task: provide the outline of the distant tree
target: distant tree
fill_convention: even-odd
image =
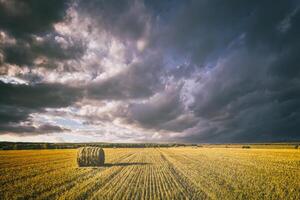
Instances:
[[[15,150],[19,149],[18,148],[18,144],[14,144],[12,149]]]

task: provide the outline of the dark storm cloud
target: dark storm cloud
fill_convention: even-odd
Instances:
[[[246,42],[248,46],[254,47],[261,44],[276,48],[280,48],[283,42],[281,33],[277,30],[280,22],[300,4],[296,1],[292,0],[288,1],[281,1],[274,4],[273,1],[247,1],[249,2],[234,0],[229,3],[221,0],[209,1],[189,1],[185,5],[181,5],[165,23],[163,29],[159,32],[158,37],[154,39],[159,45],[164,44],[164,48],[172,54],[175,58],[179,56],[184,57],[190,57],[192,61],[200,66],[204,66],[207,62],[211,62],[218,58],[232,43],[236,38],[245,33],[247,34]],[[296,22],[296,13],[291,21]],[[290,27],[295,27],[295,24]],[[295,33],[292,38],[295,38]]]
[[[193,75],[190,70],[195,71],[194,66],[203,67],[199,69],[210,73],[200,73],[193,90],[194,102],[189,105],[189,111],[194,114],[188,118],[194,123],[183,122],[187,134],[183,134],[182,140],[192,142],[202,141],[217,142],[268,141],[299,140],[299,104],[300,100],[299,75],[299,38],[299,1],[286,1],[273,4],[269,1],[256,1],[246,2],[234,1],[229,3],[221,1],[189,1],[188,3],[179,7],[173,16],[164,21],[163,31],[152,39],[157,48],[164,49],[166,54],[176,60],[181,57],[189,60],[188,70],[182,71],[181,76],[175,73],[174,78],[189,78]],[[174,113],[182,105],[165,104],[157,102],[155,109],[151,106],[151,101],[133,108],[133,118],[145,127],[159,128],[167,130],[175,130],[175,123],[170,126],[161,126],[170,121],[168,113]],[[171,119],[175,119],[182,114],[178,113]],[[171,106],[173,112],[168,111]]]
[[[89,0],[85,1],[80,1],[78,7],[81,14],[91,16],[92,19],[95,20],[96,25],[95,29],[99,28],[108,32],[118,37],[122,40],[131,39],[138,39],[143,36],[146,30],[147,26],[147,22],[150,20],[145,7],[142,1],[128,0],[113,0],[109,1],[95,0]]]
[[[181,132],[182,136],[175,138],[168,138],[166,140],[194,142],[238,142],[287,141],[300,139],[300,66],[299,54],[300,46],[300,4],[298,0],[276,1],[245,1],[235,0],[228,2],[222,0],[158,1],[120,0],[122,1],[81,0],[72,5],[79,18],[87,19],[90,33],[108,33],[108,40],[120,42],[129,56],[122,65],[127,67],[111,77],[100,76],[82,87],[74,88],[61,84],[41,84],[17,85],[0,83],[0,125],[13,132],[22,132],[22,125],[17,123],[29,120],[30,113],[41,112],[46,108],[57,108],[69,106],[83,98],[95,101],[102,100],[123,102],[121,114],[116,111],[107,114],[111,119],[115,117],[122,118],[130,125],[137,125],[145,129],[160,131]],[[62,1],[46,2],[35,1],[0,1],[0,28],[16,39],[16,43],[1,44],[1,63],[7,63],[40,67],[32,64],[36,58],[45,57],[47,61],[42,67],[55,66],[54,62],[72,59],[81,60],[87,47],[84,40],[78,40],[60,35],[52,30],[52,25],[63,19],[68,4]],[[36,128],[29,124],[23,127],[25,132],[48,132],[49,127]],[[93,50],[88,53],[99,54],[99,60],[107,59],[102,50]],[[141,50],[134,46],[141,39],[148,43]],[[43,40],[37,41],[34,36],[40,36]],[[114,57],[122,56],[116,50]],[[111,41],[102,41],[110,45]],[[63,46],[64,41],[70,46]],[[101,66],[94,66],[102,70]]]
[[[144,103],[135,103],[130,105],[129,110],[131,119],[146,127],[150,128],[159,129],[166,123],[177,118],[183,111],[183,107],[180,98],[178,90],[181,90],[179,85],[177,89],[176,87],[166,89],[164,93],[157,94],[149,100]]]
[[[156,55],[148,55],[149,57],[141,61],[133,63],[126,69],[107,79],[101,80],[91,84],[87,86],[87,95],[89,98],[100,99],[115,99],[113,100],[143,98],[148,97],[154,94],[158,90],[162,87],[160,76],[162,66],[161,57],[155,54]]]
[[[194,129],[195,133],[185,138],[191,141],[225,142],[266,141],[281,141],[295,139],[299,139],[299,133],[300,93],[299,80],[293,80],[271,75],[267,72],[274,67],[273,62],[266,55],[266,53],[256,52],[251,54],[247,51],[240,50],[230,57],[212,76],[203,82],[203,86],[204,90],[196,90],[195,98],[196,100],[190,107],[194,112],[203,122],[202,126],[209,130],[202,131],[200,127]]]
[[[249,2],[233,1],[229,3],[221,1],[190,1],[185,4],[175,5],[174,10],[170,9],[170,15],[160,21],[154,34],[149,38],[153,48],[157,48],[167,56],[175,60],[188,59],[187,69],[180,73],[173,73],[175,80],[192,78],[197,80],[192,91],[193,102],[188,105],[187,109],[183,108],[183,100],[179,98],[183,91],[179,89],[165,95],[159,93],[157,100],[151,98],[143,103],[132,104],[129,108],[129,118],[143,127],[154,129],[159,129],[184,132],[182,140],[192,142],[204,141],[218,142],[279,141],[299,139],[299,106],[300,98],[299,61],[299,15],[299,1],[285,1],[274,3],[270,1],[253,1]],[[194,66],[202,67],[198,76],[192,72],[197,72]],[[108,23],[112,27],[118,24],[113,20]],[[113,12],[117,17],[120,12]],[[147,87],[152,86],[149,81]],[[118,35],[123,36],[119,30]],[[138,33],[135,29],[129,29]],[[145,74],[141,74],[143,78]]]
[[[33,36],[28,37],[26,40],[22,39],[17,39],[16,43],[10,44],[5,44],[1,47],[3,54],[4,58],[4,62],[11,64],[16,64],[21,66],[26,65],[32,67],[36,58],[43,57],[47,59],[47,60],[41,63],[40,67],[52,68],[56,67],[53,61],[61,61],[71,59],[78,59],[84,54],[85,48],[86,50],[84,41],[79,41],[72,38],[66,38],[62,36],[52,33],[42,38],[42,41],[39,41]],[[59,39],[65,41],[67,46],[63,46],[59,41]]]
[[[30,113],[35,111],[27,108],[11,106],[7,105],[1,105],[0,108],[0,124],[6,124],[12,122],[12,123],[16,123],[21,121],[25,121]]]
[[[0,81],[0,102],[2,105],[13,106],[18,106],[27,108],[38,109],[46,107],[64,107],[69,105],[73,103],[80,98],[80,89],[64,85],[58,84],[40,84],[28,85],[20,84],[16,85],[12,84],[6,84]]]
[[[0,28],[5,30],[17,37],[26,37],[30,34],[43,33],[48,30],[52,28],[52,24],[59,21],[63,19],[69,1],[61,0],[44,1],[34,0],[2,0],[0,3]]]
[[[12,43],[6,43],[5,39],[3,39],[4,44],[0,45],[0,49],[4,57],[4,63],[15,64],[22,66],[25,65],[32,67],[36,58],[43,56],[49,60],[41,65],[44,67],[56,68],[54,61],[59,60],[78,59],[82,56],[86,48],[84,42],[85,41],[80,41],[70,37],[64,37],[54,32],[53,27],[54,23],[62,21],[65,18],[66,10],[70,4],[70,1],[51,1],[43,2],[35,0],[24,1],[22,0],[18,1],[12,0],[4,0],[0,2],[0,31],[5,31],[3,32],[16,40]],[[64,47],[61,41],[62,39],[66,43]],[[37,39],[39,36],[40,40]]]
[[[11,133],[9,134],[13,133],[15,135],[35,135],[51,133],[55,132],[59,132],[68,131],[68,129],[62,128],[61,127],[48,124],[41,125],[39,126],[26,125],[8,124],[0,124],[0,135],[2,134]]]
[[[46,132],[51,130],[44,127],[36,128],[32,126],[22,126],[17,123],[23,122],[30,121],[30,113],[44,112],[44,108],[56,108],[65,107],[71,105],[78,100],[81,96],[80,89],[76,88],[72,88],[64,85],[56,84],[45,84],[25,85],[21,85],[7,84],[0,81],[0,128],[0,132],[22,132],[23,127],[24,128],[23,132],[32,132],[36,131],[39,133],[44,131]],[[54,131],[60,131],[52,129]]]

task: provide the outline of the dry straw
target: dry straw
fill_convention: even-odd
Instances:
[[[105,157],[103,149],[99,147],[81,147],[83,148],[79,148],[77,156],[77,162],[79,167],[84,166],[102,166],[104,165]]]

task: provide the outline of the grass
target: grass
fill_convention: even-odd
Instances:
[[[22,150],[0,151],[0,199],[124,199],[300,199],[300,149],[268,149],[216,148],[202,148],[180,147],[178,148],[151,148],[105,149],[106,163],[104,167],[86,167],[78,168],[76,161],[76,150]]]

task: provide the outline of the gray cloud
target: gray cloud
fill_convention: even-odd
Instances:
[[[57,61],[72,59],[79,59],[83,54],[86,48],[84,40],[77,40],[71,37],[66,37],[57,33],[53,29],[53,25],[56,23],[64,20],[67,8],[71,5],[71,1],[67,0],[61,1],[42,2],[35,0],[24,1],[6,0],[0,1],[0,31],[5,31],[3,32],[14,40],[14,42],[7,43],[6,39],[0,38],[4,42],[0,45],[0,49],[3,56],[3,62],[11,64],[15,64],[21,66],[21,67],[25,65],[31,67],[36,66],[35,60],[42,57],[45,60],[40,62],[39,67],[55,68],[56,66],[55,61]]]
[[[157,94],[153,97],[144,103],[135,103],[130,105],[129,108],[130,116],[133,121],[136,121],[142,125],[149,128],[160,129],[163,124],[175,119],[182,113],[184,109],[181,102],[179,94],[180,86],[178,86],[179,88],[174,87],[170,88],[167,88],[165,92]]]
[[[28,109],[21,107],[9,106],[5,105],[1,105],[0,114],[0,124],[4,124],[11,123],[9,122],[15,123],[26,120],[28,116],[32,111],[29,109]]]
[[[57,84],[43,84],[27,85],[19,84],[21,85],[7,84],[0,81],[0,120],[1,132],[9,132],[7,131],[16,132],[22,132],[22,128],[24,128],[24,132],[33,132],[35,131],[39,133],[43,131],[47,131],[44,126],[37,129],[32,126],[23,126],[18,125],[18,123],[30,121],[30,114],[32,113],[45,112],[45,108],[54,108],[65,107],[71,105],[81,98],[81,93],[80,89]]]
[[[2,134],[11,133],[9,134],[13,133],[15,135],[33,135],[46,134],[56,132],[70,131],[70,130],[56,126],[48,124],[40,125],[41,126],[24,125],[8,124],[2,125],[4,124],[0,124],[0,135]]]
[[[37,33],[43,33],[47,31],[52,28],[52,24],[59,21],[64,17],[64,13],[68,5],[68,1],[55,0],[50,2],[42,2],[38,0],[4,0],[0,2],[0,28],[1,28],[18,37],[27,37],[28,34]]]
[[[300,3],[295,0],[278,2],[268,1],[256,1],[243,2],[236,0],[229,2],[219,1],[193,0],[182,2],[141,1],[137,0],[107,1],[90,0],[86,1],[40,3],[36,1],[0,1],[0,29],[15,39],[15,43],[0,43],[0,64],[28,65],[33,70],[46,67],[48,71],[43,76],[54,76],[51,72],[59,73],[56,69],[56,64],[65,65],[68,69],[66,74],[62,74],[63,80],[73,77],[73,81],[56,83],[47,83],[37,75],[30,72],[22,74],[21,78],[27,77],[29,85],[8,84],[0,82],[0,123],[3,130],[31,132],[35,131],[39,133],[50,131],[51,127],[22,127],[21,122],[28,121],[31,113],[47,113],[46,108],[64,108],[76,104],[83,107],[93,100],[101,111],[88,111],[84,114],[78,113],[81,109],[77,107],[71,114],[86,120],[87,124],[97,125],[118,119],[124,124],[124,133],[115,134],[116,137],[130,137],[130,130],[134,141],[135,134],[140,131],[146,135],[142,139],[155,139],[148,131],[165,132],[157,138],[166,141],[202,142],[238,142],[283,141],[299,140],[300,109],[300,70],[299,66],[300,32]],[[64,35],[53,30],[53,24],[63,20],[70,21],[84,29],[84,34]],[[84,76],[87,71],[95,71],[92,77],[80,85],[77,80],[82,77],[74,72],[74,62]],[[76,17],[68,19],[65,14],[69,8]],[[43,64],[37,64],[33,62],[42,57],[46,60]],[[142,49],[138,47],[138,42],[144,42]],[[104,110],[111,101],[111,108]],[[114,129],[106,131],[112,135]],[[49,14],[43,14],[47,7]],[[21,24],[30,24],[27,28]],[[171,137],[172,133],[176,133],[176,137]],[[43,39],[38,42],[37,36]],[[61,27],[66,28],[68,22]],[[107,103],[102,105],[101,100]]]
[[[233,45],[237,38],[246,32],[246,38],[243,43],[249,48],[255,48],[261,44],[265,48],[269,48],[269,51],[276,50],[284,45],[284,40],[290,39],[293,40],[299,30],[297,23],[300,21],[296,19],[300,13],[294,13],[290,21],[291,29],[298,29],[298,30],[288,30],[285,35],[278,31],[277,28],[281,21],[298,7],[300,4],[293,0],[272,4],[272,1],[253,1],[249,2],[231,1],[230,3],[221,1],[194,1],[192,0],[183,5],[180,4],[179,8],[175,9],[163,24],[163,29],[159,30],[158,34],[153,40],[159,45],[163,44],[165,49],[176,59],[177,57],[190,58],[195,65],[204,66],[208,63],[212,62],[225,52],[229,46]],[[288,34],[293,37],[287,37]]]
[[[194,130],[195,133],[188,137],[190,141],[194,140],[227,142],[234,141],[240,142],[243,141],[255,141],[288,140],[292,138],[298,139],[297,135],[299,120],[299,92],[299,81],[283,79],[281,80],[268,73],[270,68],[273,68],[274,61],[269,61],[265,54],[250,54],[241,50],[228,59],[212,76],[203,82],[203,88],[195,92],[195,97],[196,101],[190,105],[195,114],[209,124],[203,125],[207,127],[213,126],[209,131]]]
[[[151,20],[144,5],[142,1],[128,0],[117,0],[107,1],[89,0],[87,1],[80,1],[78,7],[79,11],[84,15],[87,15],[94,19],[96,24],[96,29],[100,28],[118,37],[122,40],[131,39],[138,39],[144,35],[147,28],[147,23]]]
[[[98,81],[87,86],[87,95],[89,98],[100,99],[115,99],[113,100],[143,98],[148,97],[152,95],[162,87],[160,78],[162,66],[161,57],[155,54],[141,61],[132,63],[128,68],[124,70],[109,78],[102,80]]]
[[[18,85],[10,84],[6,84],[0,81],[0,103],[3,105],[14,106],[18,106],[28,108],[37,109],[47,107],[64,107],[69,105],[79,99],[80,95],[80,90],[77,88],[72,88],[72,87],[59,84],[46,84],[24,85],[22,84]]]
[[[41,41],[38,41],[35,36],[28,37],[24,40],[25,39],[16,38],[16,43],[10,44],[5,44],[1,47],[3,54],[4,58],[4,62],[11,64],[15,64],[21,66],[25,65],[31,67],[35,66],[36,68],[35,60],[39,58],[41,59],[38,67],[56,68],[55,61],[60,61],[72,59],[79,59],[83,55],[85,50],[85,46],[84,41],[79,41],[72,38],[67,38],[63,36],[56,34],[49,34],[46,36],[41,38]],[[61,44],[59,39],[64,41],[67,44]]]

